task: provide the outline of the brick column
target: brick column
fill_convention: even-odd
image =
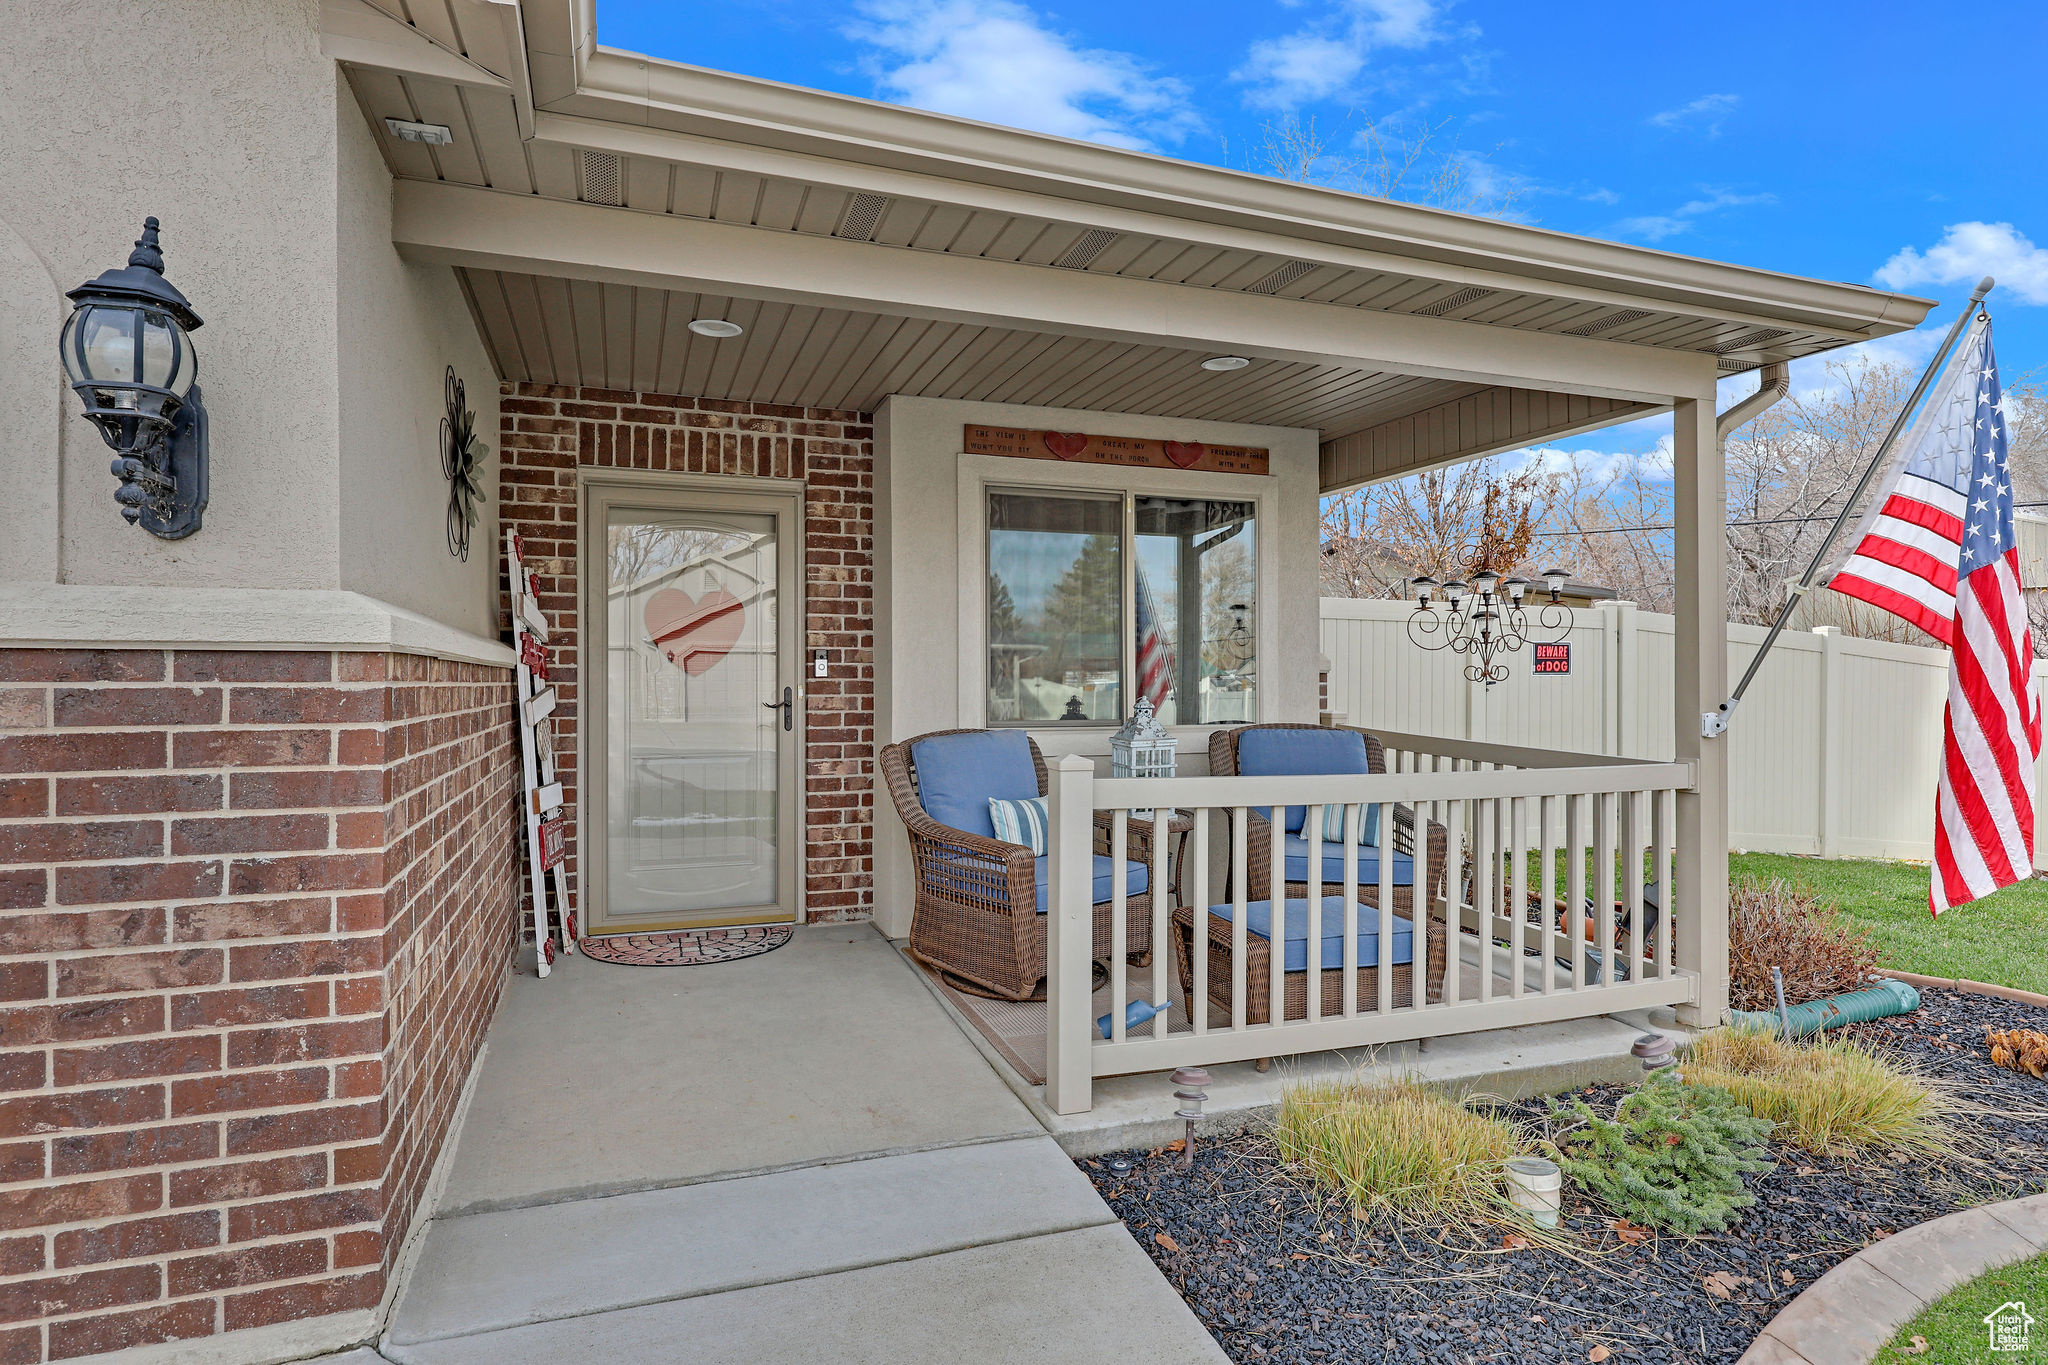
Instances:
[[[517,903],[516,774],[509,671],[387,653],[0,649],[0,954],[0,1364],[52,1360],[376,1306],[503,984]]]

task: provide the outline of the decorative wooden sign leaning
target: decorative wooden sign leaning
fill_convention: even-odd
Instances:
[[[1269,473],[1269,449],[1050,431],[1014,429],[968,424],[963,428],[964,453],[1091,464],[1263,475]]]
[[[557,705],[557,693],[549,681],[548,626],[538,604],[534,578],[524,562],[522,537],[508,530],[506,552],[515,651],[522,774],[522,799],[531,890],[538,975],[546,978],[557,954],[557,927],[561,952],[574,953],[579,930],[566,883],[563,786],[556,776],[551,717]],[[551,883],[554,897],[553,929],[547,892]]]

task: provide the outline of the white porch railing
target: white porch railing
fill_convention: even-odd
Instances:
[[[1697,977],[1674,964],[1674,796],[1694,782],[1690,764],[1639,762],[1375,732],[1386,748],[1388,772],[1369,776],[1098,778],[1087,758],[1067,756],[1052,773],[1049,883],[1047,1103],[1060,1114],[1088,1110],[1093,1077],[1297,1054],[1585,1017],[1696,1000]],[[1109,855],[1122,866],[1134,824],[1144,832],[1154,807],[1192,813],[1181,889],[1193,923],[1173,938],[1172,836],[1151,840],[1150,970],[1112,964],[1108,1038],[1096,1029],[1092,964],[1096,812],[1109,811]],[[1254,809],[1307,806],[1304,831],[1320,832],[1325,805],[1344,805],[1347,842],[1316,845],[1308,856],[1306,974],[1285,973],[1285,942],[1270,945],[1264,1008],[1253,1008],[1247,965],[1247,903],[1284,900],[1283,829],[1270,821],[1258,837],[1270,840],[1270,875],[1264,885],[1248,885]],[[1405,828],[1414,895],[1410,1003],[1397,1003],[1391,949],[1395,939],[1395,858],[1384,855],[1362,887],[1356,830],[1373,804],[1383,832]],[[1229,905],[1228,991],[1211,987],[1209,906]],[[1167,1013],[1126,1031],[1126,1003],[1135,995],[1157,1002],[1185,998],[1190,1026],[1173,1032]],[[1342,897],[1342,959],[1324,961],[1323,897]],[[1125,876],[1112,876],[1110,943],[1123,944],[1130,926]],[[1377,932],[1378,969],[1362,999],[1358,958],[1360,921]],[[1442,895],[1426,895],[1441,873],[1430,866],[1429,821],[1441,823],[1449,870]],[[1341,967],[1341,1008],[1325,1011],[1322,971]],[[1320,883],[1324,852],[1347,849],[1341,882]],[[1444,969],[1431,974],[1425,933],[1445,935]],[[1227,839],[1229,873],[1214,886],[1212,840]],[[1660,914],[1646,926],[1643,869],[1647,860]],[[1305,1000],[1283,1008],[1284,978],[1296,974]],[[1177,951],[1189,958],[1190,990],[1181,990]],[[1561,900],[1551,885],[1562,854],[1566,887]],[[1617,904],[1628,927],[1615,947]]]

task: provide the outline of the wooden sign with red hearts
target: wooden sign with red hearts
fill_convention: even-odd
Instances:
[[[963,430],[964,453],[1076,463],[1264,475],[1270,473],[1270,451],[1266,449],[1143,438],[1099,436],[1073,432],[1015,429],[969,424]]]
[[[669,661],[690,676],[701,676],[719,663],[738,642],[745,622],[745,608],[741,600],[720,588],[713,588],[694,598],[679,588],[664,588],[648,597],[642,616],[655,645]]]

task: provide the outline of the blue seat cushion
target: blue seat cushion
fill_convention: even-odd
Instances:
[[[1109,903],[1114,893],[1114,862],[1112,858],[1099,854],[1093,856],[1092,889],[1094,904]],[[1126,861],[1126,895],[1133,896],[1144,893],[1149,885],[1149,870],[1143,862]],[[1042,857],[1034,860],[1036,888],[1036,909],[1041,915],[1047,912],[1049,883],[1048,858]]]
[[[994,830],[988,803],[991,798],[1017,800],[1041,795],[1027,736],[1020,730],[969,732],[931,737],[917,741],[910,748],[923,810],[941,825],[968,833],[993,838]]]
[[[1312,857],[1311,840],[1299,834],[1283,835],[1282,845],[1285,862],[1284,880],[1291,883],[1308,881]],[[1345,870],[1345,846],[1325,841],[1322,846],[1322,879],[1326,887],[1342,884]],[[1377,886],[1379,879],[1379,862],[1383,851],[1376,846],[1363,845],[1358,848],[1358,884],[1362,887]],[[1413,886],[1413,861],[1410,855],[1397,852],[1392,855],[1392,885]]]
[[[1369,756],[1362,734],[1341,729],[1252,729],[1242,732],[1237,741],[1237,767],[1243,776],[1289,776],[1369,774]],[[1307,807],[1286,807],[1284,828],[1292,833],[1302,829]],[[1258,813],[1270,819],[1269,808],[1259,808]]]
[[[1283,971],[1307,971],[1308,899],[1291,897],[1285,901]],[[1326,896],[1322,901],[1320,928],[1322,966],[1327,969],[1343,967],[1343,926],[1344,902],[1340,896]],[[1358,913],[1357,964],[1361,967],[1379,966],[1379,916],[1376,909],[1361,906]],[[1409,919],[1395,916],[1389,962],[1395,966],[1413,964],[1413,930]],[[1270,939],[1271,901],[1257,901],[1246,905],[1246,933]],[[1229,924],[1233,920],[1234,908],[1231,904],[1212,905],[1210,913]]]

